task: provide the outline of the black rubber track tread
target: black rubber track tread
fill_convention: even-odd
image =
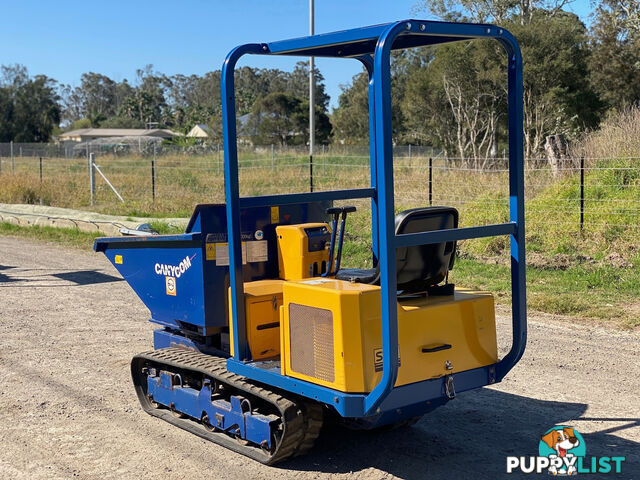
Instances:
[[[313,446],[321,431],[323,424],[323,408],[320,404],[305,402],[303,405],[305,416],[304,414],[305,427],[304,429],[305,433],[304,437],[294,454],[294,456],[298,456],[306,454]]]
[[[166,348],[138,354],[132,359],[131,368],[133,382],[142,408],[148,413],[206,439],[265,464],[270,465],[283,461],[290,457],[304,454],[312,447],[322,428],[323,412],[320,404],[308,402],[296,397],[288,398],[281,392],[268,389],[245,378],[227,371],[225,358],[208,355],[182,348]],[[223,432],[209,432],[200,423],[188,418],[177,418],[168,409],[155,409],[147,395],[146,376],[143,372],[143,368],[148,366],[170,370],[172,368],[196,372],[214,379],[218,382],[229,386],[273,405],[279,413],[283,427],[283,432],[275,448],[269,453],[257,446],[241,444],[235,439]]]

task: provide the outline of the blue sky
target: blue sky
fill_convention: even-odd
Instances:
[[[152,63],[156,70],[166,74],[200,74],[219,68],[227,52],[240,43],[264,42],[308,35],[308,0],[303,0],[167,1],[142,2],[113,0],[106,2],[32,0],[26,1],[0,0],[3,21],[0,30],[0,64],[20,63],[26,66],[31,74],[45,74],[63,83],[78,85],[81,74],[90,71],[104,74],[116,80],[133,79],[137,68]],[[399,20],[417,16],[411,11],[416,0],[315,0],[316,34]],[[341,84],[347,83],[361,68],[357,61],[318,59],[317,66],[325,77],[328,92],[332,98],[331,105],[335,107]],[[294,59],[249,57],[242,63],[250,66],[289,69],[295,63]],[[577,0],[569,8],[588,21],[589,0]]]

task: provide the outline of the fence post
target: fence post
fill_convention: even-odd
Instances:
[[[43,168],[42,160],[42,156],[40,156],[39,159],[39,168],[40,188],[40,195],[39,202],[41,206],[44,205],[43,199],[42,196],[42,187],[43,175],[43,171],[42,166]]]
[[[217,147],[217,172],[215,173],[219,174],[220,172],[220,146],[218,142]]]
[[[583,233],[584,221],[584,157],[581,157],[580,160],[580,232]]]
[[[412,152],[411,145],[410,143],[408,146],[408,155],[410,161],[412,157]]]
[[[429,161],[428,183],[428,192],[429,206],[432,206],[432,202],[433,192],[432,188],[433,174],[433,160],[430,156]]]
[[[153,152],[153,157],[151,163],[151,172],[152,194],[152,201],[155,202],[155,174],[156,152],[156,145],[154,141]]]
[[[272,172],[274,169],[274,144],[271,144],[271,164]]]
[[[10,148],[11,166],[11,172],[13,175],[14,171],[14,154],[13,145],[13,141],[10,141]]]
[[[95,194],[95,172],[93,166],[94,168],[94,153],[90,153],[89,156],[89,160],[90,184],[90,203],[93,207],[94,204]]]
[[[313,172],[313,153],[311,153],[309,157],[309,178],[310,192],[314,192]]]

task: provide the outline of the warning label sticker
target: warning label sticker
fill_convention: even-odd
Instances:
[[[268,262],[268,242],[264,240],[262,241],[254,241],[242,242],[242,264],[261,262]],[[206,247],[205,256],[206,260],[215,261],[217,266],[229,266],[229,254],[228,243],[206,243]]]
[[[229,252],[228,243],[214,243],[214,256],[217,266],[229,266]],[[242,242],[242,264],[247,264],[247,259],[246,242]]]
[[[215,243],[206,243],[206,247],[205,256],[206,260],[210,261],[216,259],[216,254]]]
[[[275,224],[279,223],[280,219],[280,217],[279,206],[273,206],[270,208],[271,214],[271,224]]]
[[[254,241],[246,242],[246,257],[247,261],[251,263],[256,262],[264,262],[268,261],[268,243],[265,239],[261,241]]]

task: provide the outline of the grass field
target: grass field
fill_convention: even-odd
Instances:
[[[585,177],[584,232],[579,230],[580,176],[573,161],[555,179],[547,167],[535,162],[529,162],[526,171],[526,207],[528,258],[528,300],[530,308],[552,313],[582,317],[626,327],[640,326],[640,211],[640,170],[635,159],[589,159]],[[155,160],[156,199],[151,197],[151,160],[138,157],[100,157],[95,161],[125,199],[124,203],[119,202],[104,181],[98,175],[95,205],[91,206],[88,188],[88,168],[84,159],[43,159],[43,182],[40,183],[38,159],[18,159],[13,176],[7,173],[5,161],[0,179],[0,203],[39,203],[128,216],[189,216],[195,203],[223,202],[224,186],[218,157],[163,156]],[[497,223],[508,219],[507,174],[502,163],[489,170],[475,171],[456,161],[435,159],[433,173],[433,204],[456,206],[460,211],[461,226]],[[482,288],[494,292],[501,303],[509,303],[508,238],[498,237],[460,242],[458,259],[452,275],[453,281],[465,286]],[[279,155],[272,161],[269,153],[241,156],[240,184],[242,196],[309,191],[308,158],[301,155]],[[314,183],[316,190],[368,187],[368,159],[360,156],[319,156],[314,166]],[[397,211],[428,204],[428,163],[427,158],[397,158],[394,170]],[[362,267],[370,264],[370,214],[368,201],[354,201],[360,211],[350,217],[345,249],[345,265]],[[32,230],[3,225],[0,234],[34,236],[75,246],[91,247],[93,235],[42,228]],[[157,224],[162,233],[171,233],[171,228]]]

